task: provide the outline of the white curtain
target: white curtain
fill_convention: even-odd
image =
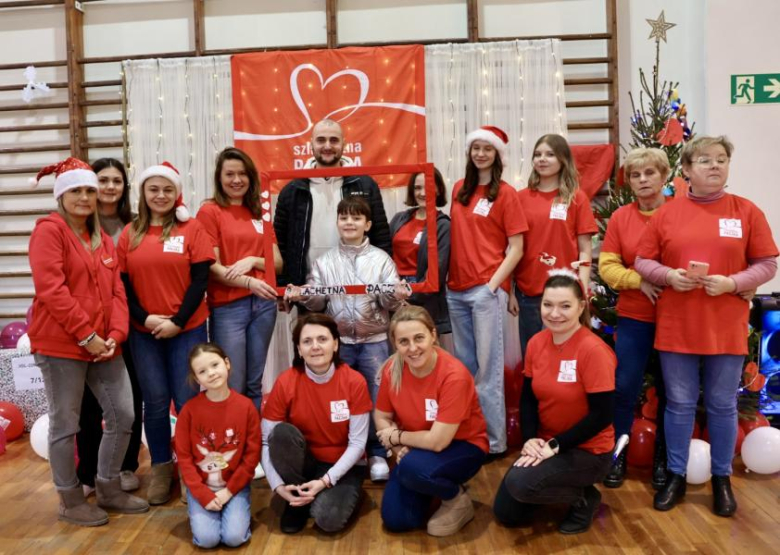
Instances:
[[[442,173],[449,189],[463,176],[466,162],[465,141],[466,134],[482,125],[495,125],[506,131],[509,137],[508,154],[504,179],[518,189],[524,184],[531,170],[531,154],[535,141],[545,133],[566,134],[566,122],[562,63],[559,40],[541,40],[425,46],[427,157]],[[179,169],[183,179],[185,200],[193,214],[204,199],[212,196],[215,154],[233,142],[230,57],[217,57],[124,61],[128,115],[128,138],[131,182],[145,167],[167,160]],[[267,390],[279,373],[289,366],[292,357],[290,316],[280,312],[263,380]],[[505,363],[513,368],[520,359],[518,319],[508,316],[505,328]],[[388,219],[404,208],[405,188],[382,190]]]

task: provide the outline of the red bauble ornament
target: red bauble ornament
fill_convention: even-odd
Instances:
[[[635,419],[631,431],[631,438],[628,447],[627,461],[629,465],[639,467],[648,467],[652,465],[653,456],[656,433],[656,426],[653,422],[643,419]]]
[[[679,144],[683,139],[683,127],[677,118],[670,118],[665,124],[663,129],[658,134],[656,137],[659,143],[665,146],[671,146]]]

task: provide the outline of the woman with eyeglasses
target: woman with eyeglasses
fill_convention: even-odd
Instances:
[[[733,146],[726,137],[700,136],[686,144],[681,155],[683,170],[691,185],[688,192],[660,208],[650,222],[639,246],[635,268],[645,280],[665,288],[658,299],[655,347],[660,354],[667,399],[665,422],[669,474],[665,485],[654,497],[654,507],[661,511],[670,510],[685,494],[688,457],[701,381],[703,386],[708,428],[711,440],[711,458],[714,514],[726,517],[733,515],[737,507],[730,483],[731,466],[737,434],[737,390],[747,349],[749,299],[758,287],[772,279],[776,272],[778,251],[764,213],[749,200],[725,192]]]

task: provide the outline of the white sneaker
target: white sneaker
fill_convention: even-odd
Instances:
[[[264,478],[266,475],[261,463],[258,463],[255,469],[254,478],[252,479],[256,480]]]
[[[378,456],[371,456],[368,461],[371,482],[379,482],[388,480],[390,471],[386,459]]]

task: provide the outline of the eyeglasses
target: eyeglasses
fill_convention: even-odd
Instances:
[[[693,162],[702,166],[710,167],[714,164],[718,166],[727,166],[731,160],[727,157],[719,157],[714,159],[706,157],[699,157]]]

